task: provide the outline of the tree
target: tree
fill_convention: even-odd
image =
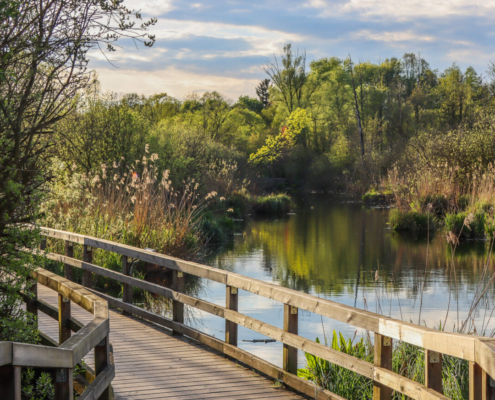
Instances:
[[[268,107],[270,102],[269,97],[270,79],[263,79],[256,88],[256,93],[260,102],[262,103],[264,108]]]
[[[271,137],[267,138],[265,145],[258,150],[257,152],[250,155],[249,162],[254,165],[271,165],[279,160],[293,148],[297,143],[301,143],[306,147],[307,137],[307,131],[309,130],[311,123],[311,116],[303,109],[299,108],[292,113],[287,120],[286,124],[281,131],[276,137]]]
[[[78,92],[87,84],[89,77],[87,67],[89,50],[106,46],[108,51],[115,51],[115,43],[119,38],[124,37],[140,41],[146,46],[151,46],[155,39],[145,31],[157,20],[146,21],[137,26],[131,19],[142,19],[139,13],[128,9],[118,0],[20,0],[3,2],[0,13],[0,247],[0,331],[7,332],[6,325],[11,326],[22,314],[19,307],[19,291],[23,289],[34,262],[30,257],[20,250],[23,246],[34,247],[39,237],[36,230],[21,229],[20,224],[34,222],[38,216],[38,205],[41,199],[40,189],[46,179],[45,168],[46,149],[50,144],[54,124],[60,121],[76,109]]]
[[[241,107],[246,108],[249,110],[258,114],[260,114],[265,106],[264,107],[264,103],[254,98],[252,98],[248,96],[240,96],[236,105],[237,107]]]
[[[108,94],[101,94],[99,82],[95,80],[84,90],[84,107],[71,114],[57,124],[56,133],[57,146],[52,149],[52,153],[65,162],[66,166],[72,170],[72,164],[76,165],[78,170],[87,174],[99,168],[101,164],[116,162],[120,163],[121,158],[128,160],[134,160],[141,157],[141,153],[146,143],[146,137],[151,123],[148,118],[157,119],[153,112],[161,110],[157,107],[151,110],[145,107],[148,103],[147,99],[139,96],[126,96],[122,97],[112,93]]]
[[[350,67],[349,65],[350,71],[354,98],[355,108],[356,122],[360,141],[361,157],[361,161],[363,164],[365,151],[364,146],[364,137],[362,125],[361,114],[359,109],[357,93],[356,92],[356,87],[354,77],[354,65],[352,64],[352,60],[350,60]],[[360,93],[363,94],[362,86],[361,84],[361,89]],[[361,101],[361,112],[363,107]],[[362,78],[361,81],[362,83]]]
[[[310,87],[304,87],[308,80],[308,76],[306,72],[306,52],[300,54],[299,51],[293,52],[291,43],[284,46],[281,58],[281,66],[278,59],[274,55],[274,62],[267,64],[263,69],[269,76],[277,90],[277,100],[284,104],[289,114],[298,108],[303,106],[303,101],[309,99],[316,89],[318,85],[317,81],[313,82]]]

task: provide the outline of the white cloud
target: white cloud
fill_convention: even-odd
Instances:
[[[407,31],[381,31],[373,32],[369,30],[361,30],[351,34],[350,37],[352,39],[361,39],[370,40],[389,43],[390,44],[401,42],[433,42],[438,39],[433,36],[417,34],[411,30]]]
[[[390,0],[350,0],[346,1],[322,0],[311,0],[307,2],[306,6],[315,8],[321,11],[321,16],[336,16],[336,14],[347,14],[356,13],[361,17],[379,16],[380,17],[395,17],[403,19],[408,19],[418,17],[445,17],[453,15],[472,15],[485,16],[489,13],[495,11],[495,0]]]
[[[106,68],[102,68],[97,71],[103,90],[107,90],[119,93],[130,93],[134,92],[139,94],[150,95],[165,92],[174,97],[182,98],[193,91],[200,92],[216,90],[228,98],[237,99],[240,94],[254,96],[255,92],[254,88],[259,83],[257,79],[251,79],[235,78],[193,73],[180,70],[174,67],[170,67],[162,70],[149,72],[145,71],[122,70]]]
[[[153,28],[153,33],[156,34],[157,40],[170,38],[171,39],[183,38],[190,36],[207,36],[215,38],[232,39],[250,39],[254,41],[300,42],[307,38],[302,35],[276,30],[272,30],[254,25],[242,25],[213,22],[208,22],[189,20],[180,20],[160,18],[158,26]],[[263,43],[259,43],[258,46],[263,46]]]
[[[462,49],[456,49],[449,52],[445,56],[446,59],[452,62],[459,62],[463,63],[470,64],[475,60],[486,60],[488,65],[488,60],[492,60],[495,59],[495,52],[487,53],[484,49],[474,48],[464,48]],[[485,72],[483,71],[477,71],[480,72]]]
[[[151,16],[156,16],[165,14],[177,8],[173,6],[173,0],[125,0],[124,5],[130,9],[140,10],[143,14]]]

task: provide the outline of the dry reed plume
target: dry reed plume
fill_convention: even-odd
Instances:
[[[169,177],[171,171],[165,170],[160,175],[155,162],[158,158],[157,154],[147,155],[149,146],[146,146],[146,153],[141,159],[129,164],[123,158],[120,163],[114,162],[111,168],[102,163],[100,173],[87,175],[74,173],[61,178],[52,186],[50,198],[44,205],[45,219],[43,223],[57,228],[109,239],[142,248],[152,248],[159,252],[176,256],[185,257],[195,255],[204,239],[198,227],[201,217],[201,212],[208,203],[216,197],[216,192],[211,192],[205,197],[200,197],[198,193],[199,183],[192,180],[184,182],[182,191],[175,190]]]

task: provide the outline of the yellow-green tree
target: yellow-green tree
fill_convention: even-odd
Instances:
[[[289,151],[298,143],[306,144],[307,136],[311,123],[311,118],[305,109],[298,108],[290,114],[285,125],[277,136],[267,138],[265,145],[258,150],[257,152],[250,155],[249,162],[255,165],[271,165],[281,159],[283,155]]]

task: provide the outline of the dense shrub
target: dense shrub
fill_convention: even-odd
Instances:
[[[416,211],[402,211],[398,209],[392,209],[389,214],[389,223],[393,230],[417,231],[421,231],[434,230],[437,225],[437,221],[434,215],[430,213],[424,213]]]
[[[270,194],[268,195],[255,197],[252,206],[253,211],[257,214],[280,215],[284,215],[291,211],[293,205],[292,200],[290,196],[286,194]]]

